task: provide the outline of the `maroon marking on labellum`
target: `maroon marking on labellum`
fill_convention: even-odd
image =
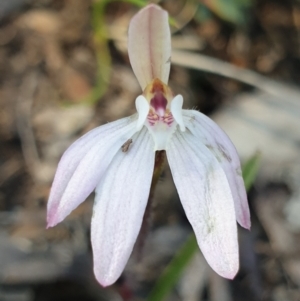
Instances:
[[[162,95],[164,94],[157,92],[154,97],[151,99],[150,104],[154,109],[156,113],[160,116],[164,116],[166,109],[167,103],[167,99]]]
[[[167,124],[169,126],[171,126],[174,120],[173,116],[170,112],[168,115],[163,117],[163,122]]]

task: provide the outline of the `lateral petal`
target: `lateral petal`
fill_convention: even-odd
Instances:
[[[153,79],[157,78],[167,84],[169,76],[171,59],[171,38],[170,29],[168,21],[168,13],[155,4],[150,4],[136,14],[132,19],[129,26],[128,39],[128,52],[131,65],[142,89],[143,90]]]
[[[223,277],[232,279],[237,273],[239,266],[237,231],[233,201],[229,185],[223,170],[214,156],[190,133],[177,131],[173,136],[169,143],[167,150],[167,157],[178,193],[187,217],[193,228],[200,248],[207,261],[214,270]]]
[[[138,115],[137,130],[141,130],[142,126],[143,127],[148,115],[150,107],[149,103],[143,95],[141,95],[136,98],[136,102],[135,102]]]
[[[135,133],[137,116],[133,116],[121,119],[96,128],[83,136],[72,144],[63,155],[59,163],[50,194],[47,207],[47,221],[48,227],[54,226],[61,221],[82,202],[86,199],[90,193],[94,190],[104,172],[114,156],[124,143]]]
[[[175,120],[178,124],[180,128],[180,129],[183,133],[185,130],[185,126],[183,120],[182,111],[183,113],[182,107],[183,103],[183,99],[182,95],[178,95],[172,100],[171,104],[171,108],[170,109],[173,116]]]
[[[215,122],[205,115],[195,110],[183,110],[184,121],[188,129],[205,144],[208,149],[213,153],[220,163],[227,177],[231,190],[233,196],[237,221],[243,228],[250,229],[251,225],[250,214],[245,186],[243,181],[239,157],[233,144],[226,134]]]
[[[114,283],[120,276],[126,264],[131,253],[141,226],[146,205],[148,200],[154,165],[155,152],[153,150],[153,140],[146,129],[144,128],[133,137],[133,143],[127,152],[118,152],[108,169],[103,179],[97,187],[92,223],[91,236],[94,258],[94,272],[99,283],[104,286]]]

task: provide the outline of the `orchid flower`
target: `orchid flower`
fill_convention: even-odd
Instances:
[[[232,279],[236,275],[239,265],[237,231],[236,219],[243,228],[250,229],[250,218],[247,198],[241,173],[240,162],[235,147],[223,131],[209,118],[197,111],[182,109],[183,99],[181,95],[174,96],[167,84],[170,72],[171,50],[171,37],[167,12],[156,5],[150,4],[136,14],[132,19],[129,26],[128,51],[131,64],[143,92],[135,101],[137,114],[95,128],[73,143],[63,155],[59,164],[50,193],[47,218],[49,228],[60,222],[95,190],[95,199],[91,230],[91,238],[94,260],[94,274],[101,285],[106,286],[115,282],[121,274],[129,258],[141,226],[149,195],[154,168],[155,152],[164,149],[178,193],[187,217],[195,233],[199,247],[210,266],[221,276]]]

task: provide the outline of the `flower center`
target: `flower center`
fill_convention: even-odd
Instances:
[[[150,103],[151,106],[158,115],[162,117],[163,116],[165,115],[166,109],[168,102],[167,100],[161,92],[157,92],[151,100]]]
[[[169,127],[171,126],[174,120],[172,114],[168,108],[167,110],[168,101],[161,91],[159,91],[154,94],[153,98],[151,98],[150,103],[150,109],[147,118],[147,120],[150,126],[154,126],[159,124],[157,123],[161,123],[165,124]]]
[[[173,133],[176,131],[178,124],[183,132],[185,129],[182,118],[182,106],[183,100],[181,95],[178,95],[174,98],[170,88],[158,79],[154,79],[145,89],[143,94],[136,99],[136,105],[139,116],[137,128],[140,129],[144,125],[147,127],[155,142],[155,150],[165,150],[168,142]]]

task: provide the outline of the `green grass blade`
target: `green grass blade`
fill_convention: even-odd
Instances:
[[[197,242],[194,234],[192,234],[174,257],[171,262],[166,268],[148,297],[147,301],[159,301],[164,299],[169,293],[180,277],[182,272],[192,258],[198,248]]]
[[[249,190],[253,184],[257,176],[260,165],[261,154],[258,152],[252,156],[248,161],[243,164],[242,169],[242,173],[245,185],[246,190],[249,191]]]
[[[135,5],[139,7],[143,7],[147,5],[147,1],[143,0],[110,0],[110,2],[114,2],[117,1],[121,2],[125,2]]]
[[[96,81],[95,86],[91,92],[83,101],[83,103],[92,104],[96,103],[104,94],[108,87],[111,69],[111,58],[108,46],[107,28],[105,22],[105,7],[109,0],[98,0],[93,3],[92,8],[92,16],[93,38],[95,47],[97,64],[97,68]]]

